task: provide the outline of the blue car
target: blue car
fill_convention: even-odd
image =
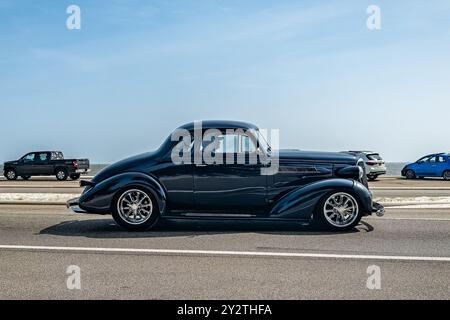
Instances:
[[[402,176],[404,176],[408,179],[422,178],[427,177],[442,177],[446,180],[450,180],[450,154],[444,153],[437,154],[428,155],[420,159],[414,163],[409,164],[404,167],[401,172]]]

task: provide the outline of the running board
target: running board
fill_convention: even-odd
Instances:
[[[259,216],[252,214],[236,214],[216,213],[183,213],[179,215],[181,216],[195,218],[195,217],[202,218],[255,218]]]
[[[266,222],[270,221],[275,222],[294,222],[302,224],[309,224],[311,221],[311,219],[299,219],[271,217],[265,217],[256,215],[248,214],[220,214],[198,213],[182,213],[178,214],[166,215],[161,216],[162,219],[173,220],[185,220],[222,220],[239,221],[239,220]]]

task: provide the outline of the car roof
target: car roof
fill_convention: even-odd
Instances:
[[[354,154],[362,154],[360,153],[368,155],[371,154],[379,154],[378,152],[370,151],[346,151],[346,152]]]
[[[46,150],[48,151],[34,151],[28,152],[25,154],[38,153],[63,153],[60,151],[50,151]]]
[[[446,153],[445,152],[441,153],[435,153],[423,156],[424,157],[420,157],[422,158],[434,156],[440,155],[445,156],[450,156],[450,153]]]
[[[202,128],[205,129],[253,129],[257,130],[258,128],[257,126],[251,123],[239,121],[229,120],[200,120],[197,122],[201,123]],[[178,129],[194,130],[194,122],[191,122],[178,127]]]

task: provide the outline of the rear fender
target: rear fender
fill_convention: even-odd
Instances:
[[[95,212],[110,213],[111,205],[115,195],[121,190],[131,187],[142,187],[151,192],[157,203],[161,215],[165,211],[167,198],[166,191],[160,183],[156,179],[149,175],[137,172],[128,172],[113,176],[97,184],[82,194],[79,200],[80,204],[80,208],[89,212]]]
[[[370,191],[362,184],[356,181],[348,179],[333,178],[312,183],[295,189],[278,200],[273,207],[269,215],[274,218],[295,219],[309,219],[311,218],[318,203],[323,196],[328,193],[334,191],[348,191],[355,195],[358,199],[362,207],[363,213],[367,213],[371,212],[372,202]]]

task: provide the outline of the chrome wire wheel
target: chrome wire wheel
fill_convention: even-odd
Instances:
[[[144,223],[151,217],[153,210],[153,204],[151,199],[149,195],[143,191],[138,189],[130,189],[123,193],[120,197],[117,203],[117,210],[121,218],[128,223],[134,225],[139,225]]]
[[[332,194],[330,197],[328,197],[324,204],[323,209],[324,216],[328,223],[335,227],[340,228],[344,228],[351,225],[357,218],[359,213],[359,209],[358,204],[354,197],[347,193],[341,192]]]

